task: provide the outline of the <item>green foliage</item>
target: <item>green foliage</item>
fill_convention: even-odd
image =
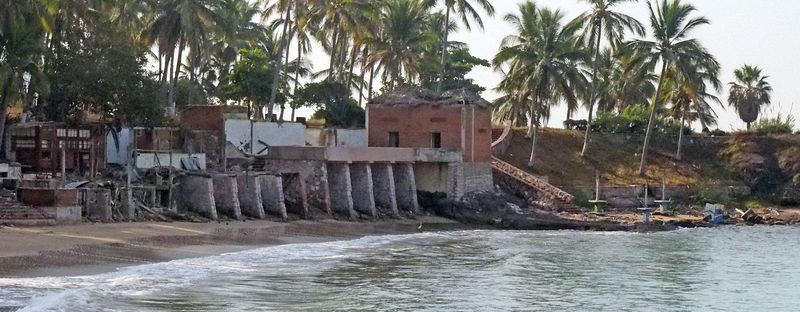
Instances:
[[[258,49],[245,49],[240,51],[241,60],[235,64],[230,75],[227,77],[225,86],[223,88],[228,96],[228,100],[247,100],[256,105],[256,107],[263,108],[269,101],[274,74],[272,63],[264,50]],[[285,97],[281,94],[278,95],[282,98],[278,102],[285,102]]]
[[[618,114],[612,112],[608,113],[600,113],[593,125],[594,130],[602,133],[623,134],[635,134],[642,135],[646,133],[650,112],[650,106],[640,105],[628,105],[622,112]],[[665,118],[658,116],[654,121],[654,129],[655,133],[663,135],[677,135],[680,130],[678,125],[668,122]],[[685,131],[691,131],[688,127]]]
[[[43,115],[50,120],[66,120],[71,116],[76,116],[83,112],[98,113],[108,119],[117,114],[124,114],[131,123],[152,124],[159,122],[163,113],[157,104],[158,97],[158,84],[144,69],[147,63],[144,53],[139,51],[118,29],[104,24],[94,26],[92,33],[84,34],[84,38],[74,38],[75,42],[66,42],[66,46],[59,48],[59,53],[53,56],[52,62],[46,73],[51,83],[50,93],[46,101],[48,105],[38,107],[38,114]],[[82,28],[73,26],[77,28],[64,30],[65,33],[82,33]]]
[[[467,47],[451,47],[448,53],[447,62],[445,68],[444,79],[442,83],[442,91],[466,89],[478,95],[487,89],[475,83],[473,79],[466,78],[466,75],[470,73],[474,68],[479,66],[488,67],[491,65],[489,61],[473,56]],[[428,66],[421,68],[420,79],[421,85],[427,89],[436,90],[439,82],[441,65],[437,64],[437,66]]]
[[[768,117],[762,118],[757,121],[754,126],[754,130],[758,133],[763,135],[780,134],[792,134],[796,125],[796,121],[793,115],[785,115],[779,113],[774,117]]]
[[[327,80],[319,83],[309,83],[297,91],[295,97],[295,101],[299,107],[314,107],[316,111],[312,118],[323,119],[327,121],[328,126],[337,127],[363,127],[365,124],[365,113],[364,109],[358,106],[356,101],[352,98],[350,90],[343,84]]]
[[[178,80],[176,94],[176,106],[178,110],[189,105],[201,105],[208,104],[208,96],[202,85],[195,81],[194,82],[184,78]]]

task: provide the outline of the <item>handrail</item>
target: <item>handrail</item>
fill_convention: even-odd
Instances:
[[[574,200],[575,196],[564,191],[543,180],[496,157],[492,157],[492,167],[497,170],[531,187],[537,190],[548,194],[563,202],[568,203],[572,202]]]

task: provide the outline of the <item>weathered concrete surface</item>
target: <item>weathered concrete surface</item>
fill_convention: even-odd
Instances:
[[[380,212],[395,216],[399,214],[398,211],[396,195],[394,174],[392,165],[388,163],[373,163],[371,166],[374,198],[376,207]]]
[[[180,205],[179,211],[186,211],[195,212],[203,216],[214,220],[218,219],[218,215],[215,202],[213,178],[209,175],[201,174],[185,174],[180,179],[180,197],[182,205]]]
[[[324,160],[325,149],[317,148],[282,147],[278,149],[271,149],[268,156],[264,161],[264,171],[271,174],[278,175],[293,173],[299,174],[307,190],[307,199],[309,209],[320,210],[329,215],[332,213],[329,188],[328,178],[327,164]],[[319,159],[296,160],[274,159],[269,157],[302,157],[300,159],[304,156],[308,158],[319,158]],[[278,151],[286,151],[286,155],[279,155]],[[304,151],[310,151],[308,155],[302,153]],[[297,152],[289,152],[297,149]]]
[[[377,216],[375,201],[373,190],[373,180],[371,166],[366,163],[354,163],[349,165],[352,191],[351,195],[353,202],[353,208],[357,211],[372,217]]]
[[[287,209],[285,202],[286,202],[284,195],[283,180],[281,176],[271,175],[261,175],[259,178],[261,186],[261,194],[262,204],[265,212],[272,215],[275,215],[285,220],[288,218]],[[308,209],[303,209],[304,211]]]
[[[213,174],[213,192],[218,213],[223,214],[235,219],[241,219],[242,217],[241,209],[238,194],[238,185],[236,177],[226,174]]]
[[[348,163],[328,163],[329,186],[331,195],[331,203],[333,211],[351,219],[355,219],[357,216],[354,206],[352,195],[352,188],[350,171]]]
[[[305,180],[298,174],[283,174],[281,177],[284,201],[287,212],[299,215],[304,218],[308,218],[311,217],[308,200],[308,195]]]
[[[264,219],[266,216],[263,204],[262,191],[261,175],[250,173],[242,173],[237,176],[238,197],[240,205],[241,213],[246,216],[259,219]]]
[[[395,181],[395,186],[398,209],[410,212],[416,214],[419,210],[419,205],[417,197],[417,191],[413,166],[411,163],[398,163],[393,165],[393,169]]]
[[[92,188],[81,190],[83,198],[83,203],[85,210],[85,216],[90,219],[102,222],[112,222],[112,211],[110,201],[110,190],[102,188]]]

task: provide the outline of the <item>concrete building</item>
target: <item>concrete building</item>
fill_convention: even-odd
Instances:
[[[487,101],[466,91],[454,91],[443,93],[437,93],[420,89],[408,89],[386,94],[376,98],[369,102],[366,109],[367,121],[368,143],[370,147],[421,148],[456,151],[461,155],[462,161],[451,162],[439,161],[419,161],[414,163],[414,171],[418,190],[444,193],[453,198],[458,199],[469,193],[493,189],[491,162],[491,106]]]
[[[463,91],[440,94],[423,90],[404,90],[380,96],[369,102],[366,107],[368,139],[369,147],[443,148],[456,148],[464,151],[464,162],[489,162],[491,158],[491,104],[479,97]]]

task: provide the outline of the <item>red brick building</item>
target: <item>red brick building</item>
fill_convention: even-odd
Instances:
[[[423,90],[403,90],[378,97],[369,102],[366,109],[367,115],[368,145],[372,147],[446,148],[458,148],[464,150],[464,162],[489,162],[491,158],[491,104],[479,97],[464,91],[448,92],[441,94]]]

